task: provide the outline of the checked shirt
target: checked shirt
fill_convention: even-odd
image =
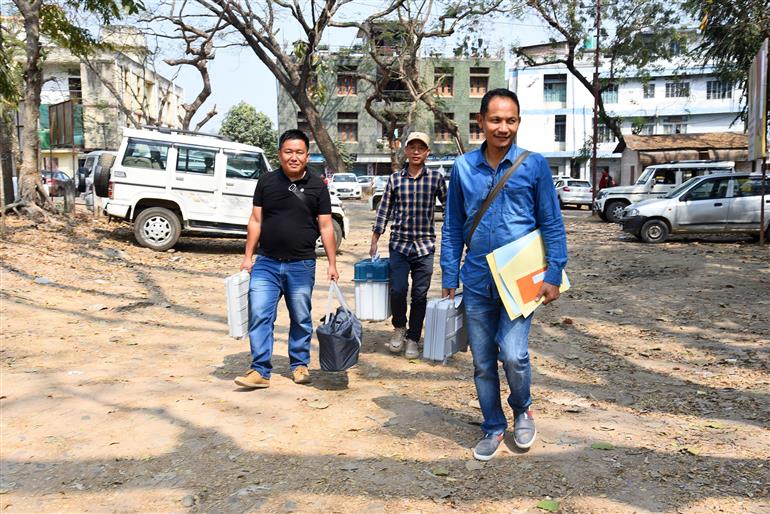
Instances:
[[[377,212],[373,232],[380,234],[384,233],[388,221],[392,221],[390,243],[390,249],[408,255],[424,256],[434,251],[436,238],[434,224],[435,201],[436,197],[445,206],[447,195],[447,188],[444,175],[436,170],[424,168],[416,178],[409,177],[407,168],[392,174],[387,184]]]

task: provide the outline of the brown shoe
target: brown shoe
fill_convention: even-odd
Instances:
[[[309,370],[306,366],[299,366],[294,369],[292,373],[294,382],[297,384],[307,384],[312,381]]]
[[[249,388],[268,388],[270,384],[270,379],[267,379],[261,376],[260,373],[253,369],[249,369],[244,376],[237,377],[234,381],[238,386]]]

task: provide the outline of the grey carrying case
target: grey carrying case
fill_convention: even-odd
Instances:
[[[426,313],[424,349],[423,354],[424,359],[443,363],[451,356],[459,351],[467,352],[468,346],[467,332],[464,321],[464,311],[461,294],[456,294],[454,300],[449,298],[433,299],[428,302]]]

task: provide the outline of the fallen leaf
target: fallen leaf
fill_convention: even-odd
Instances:
[[[442,476],[440,477],[448,476],[449,474],[448,470],[446,468],[442,467],[435,467],[431,469],[431,473],[436,476]]]
[[[614,449],[614,445],[610,443],[606,442],[596,442],[590,445],[592,449],[605,450],[610,450]]]
[[[312,408],[317,409],[325,409],[329,407],[329,403],[321,399],[316,399],[311,401],[307,404]]]
[[[715,429],[724,429],[727,427],[726,426],[720,423],[716,422],[709,422],[705,424],[705,427]]]
[[[554,500],[542,500],[535,506],[539,509],[549,512],[557,512],[560,508],[560,503]]]

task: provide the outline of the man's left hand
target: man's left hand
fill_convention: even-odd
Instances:
[[[329,280],[333,281],[337,281],[339,278],[339,274],[337,271],[336,266],[332,265],[329,265],[327,275]]]
[[[536,302],[543,298],[543,304],[546,305],[558,299],[560,295],[560,291],[558,286],[544,282],[543,283],[535,299]]]

